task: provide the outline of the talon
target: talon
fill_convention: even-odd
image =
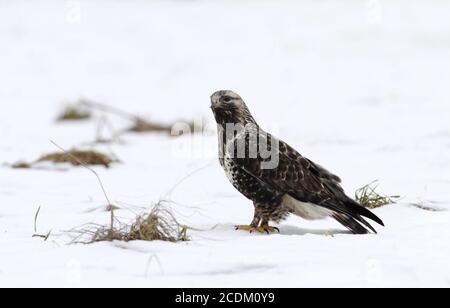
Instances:
[[[269,234],[275,232],[281,233],[280,232],[280,231],[277,227],[273,227],[266,225],[268,226],[263,226],[259,227],[261,233],[265,232],[265,233]]]
[[[238,225],[234,227],[236,228],[234,229],[238,230],[249,231],[251,234],[253,231],[257,231],[257,227],[255,227],[248,225]]]
[[[238,230],[249,231],[249,233],[258,232],[262,234],[263,233],[269,234],[275,232],[281,233],[280,232],[280,230],[276,227],[266,226],[256,227],[248,225],[237,225],[236,227],[235,225],[235,230]]]

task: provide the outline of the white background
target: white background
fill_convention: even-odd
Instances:
[[[334,221],[309,222],[293,217],[279,225],[282,234],[267,236],[234,231],[233,225],[251,222],[253,206],[230,186],[215,157],[216,139],[213,133],[195,137],[193,150],[181,158],[177,150],[180,140],[161,135],[125,135],[122,143],[97,149],[117,154],[122,162],[109,169],[97,168],[112,199],[123,208],[116,213],[126,221],[152,205],[186,174],[207,165],[177,188],[170,196],[176,203],[171,206],[183,222],[206,231],[190,231],[191,242],[174,244],[158,242],[104,243],[89,245],[67,245],[71,238],[64,231],[88,222],[104,223],[108,221],[104,198],[93,175],[81,167],[65,171],[15,170],[0,166],[0,286],[173,286],[182,287],[357,286],[450,286],[449,196],[450,174],[450,26],[448,1],[274,1],[105,1],[0,1],[0,163],[12,163],[22,159],[29,161],[55,149],[48,140],[52,139],[68,149],[94,139],[97,121],[74,124],[57,124],[53,121],[64,102],[86,97],[164,122],[201,117],[214,129],[208,101],[212,91],[231,88],[241,94],[261,126],[276,129],[277,135],[308,157],[341,176],[348,193],[378,178],[381,192],[402,195],[401,203],[374,210],[387,224],[377,235],[352,236]],[[42,206],[37,231],[54,230],[48,242],[32,237],[36,207]],[[410,205],[418,202],[442,210],[431,213]],[[121,119],[110,118],[118,130],[128,124]]]

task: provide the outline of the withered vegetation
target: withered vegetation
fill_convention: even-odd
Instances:
[[[132,123],[129,127],[123,130],[122,133],[126,132],[141,133],[162,133],[167,135],[172,136],[172,130],[175,125],[179,123],[186,123],[190,129],[190,133],[201,133],[201,130],[197,128],[194,124],[194,120],[182,120],[176,121],[169,123],[164,123],[156,121],[136,115],[124,110],[120,109],[116,107],[100,103],[85,99],[81,99],[79,103],[85,107],[116,115],[129,121]]]
[[[32,168],[32,164],[26,162],[20,161],[13,164],[9,166],[12,168],[15,169],[28,169]]]
[[[63,163],[69,163],[75,166],[79,166],[83,164],[83,163],[90,166],[101,165],[109,168],[112,163],[116,161],[105,154],[96,151],[88,150],[81,150],[73,149],[66,152],[57,152],[44,155],[35,162],[51,162],[56,164]]]
[[[15,163],[8,166],[14,169],[44,169],[41,167],[35,165],[42,162],[50,162],[54,164],[59,164],[66,163],[70,164],[74,166],[80,166],[84,164],[91,166],[103,166],[109,168],[113,162],[119,162],[118,160],[98,151],[88,150],[84,150],[72,149],[65,152],[56,152],[42,155],[41,157],[36,160],[32,162],[28,162],[20,161]]]
[[[383,195],[375,191],[378,187],[378,181],[373,182],[368,184],[362,187],[355,192],[355,200],[364,207],[372,209],[384,206],[390,204],[395,204],[396,200],[400,198],[400,196],[389,196]]]
[[[80,103],[76,103],[71,105],[66,106],[58,116],[56,120],[59,122],[70,121],[77,121],[90,119],[92,117],[92,113],[85,107],[80,104]]]
[[[413,203],[409,204],[412,206],[425,211],[434,212],[440,212],[445,211],[445,209],[435,206],[435,202],[429,201],[430,202],[420,201],[422,202]]]
[[[123,241],[127,242],[132,241],[164,241],[171,242],[188,241],[187,230],[190,228],[179,223],[169,208],[165,207],[163,203],[159,202],[152,207],[150,211],[136,216],[131,223],[125,223],[121,222],[116,219],[114,225],[87,224],[81,228],[71,230],[69,232],[75,235],[72,243],[93,244],[91,243],[110,241]]]
[[[149,122],[151,121],[140,118],[135,119],[135,120],[133,125],[126,129],[126,131],[131,132],[139,133],[150,132],[157,132],[170,134],[172,129],[172,125],[165,124],[152,122]]]

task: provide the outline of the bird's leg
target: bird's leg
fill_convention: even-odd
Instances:
[[[265,218],[263,218],[260,227],[258,228],[258,232],[263,233],[265,233],[264,232],[268,234],[276,232],[280,233],[280,231],[277,227],[273,227],[269,226],[269,219]]]
[[[251,234],[253,231],[257,231],[259,223],[260,225],[261,218],[257,212],[256,213],[256,208],[255,211],[254,217],[250,225],[236,225],[235,228],[236,230],[240,230],[249,231]]]
[[[240,230],[249,231],[250,233],[254,232],[265,233],[269,234],[275,232],[275,231],[280,232],[278,228],[274,227],[270,227],[268,224],[269,220],[265,218],[263,220],[255,210],[255,215],[253,220],[251,224],[249,225],[239,225],[235,226],[236,230]]]

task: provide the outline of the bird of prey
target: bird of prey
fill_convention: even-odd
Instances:
[[[269,226],[269,221],[279,222],[291,214],[310,220],[332,217],[355,234],[364,234],[377,231],[362,217],[368,218],[384,226],[381,219],[346,195],[341,185],[341,179],[321,166],[304,157],[286,143],[274,137],[260,128],[254,119],[242,98],[234,92],[229,90],[220,90],[211,95],[211,108],[218,126],[219,144],[219,161],[232,185],[242,194],[253,202],[254,208],[254,217],[250,225],[238,225],[235,229],[253,232],[268,233],[279,231],[278,228]],[[269,158],[268,152],[272,153]]]

